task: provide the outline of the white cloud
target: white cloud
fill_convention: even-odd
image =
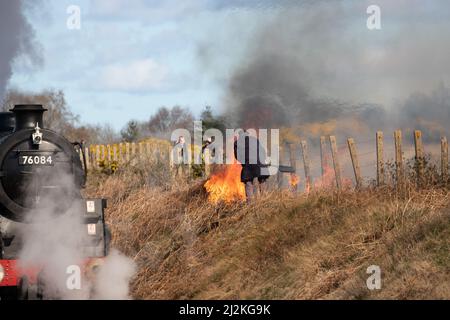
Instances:
[[[105,14],[116,14],[122,11],[126,8],[126,4],[124,1],[118,0],[96,0],[92,2],[91,3],[92,7],[93,5],[94,11],[101,12]]]
[[[159,64],[152,59],[144,59],[130,62],[130,63],[110,65],[103,68],[100,74],[100,84],[104,89],[133,92],[154,91],[162,90],[165,87],[168,75],[168,69],[166,66]]]
[[[194,15],[201,11],[208,9],[207,0],[167,0],[163,1],[155,0],[131,0],[127,1],[121,0],[95,0],[91,2],[91,14],[95,17],[104,19],[123,20],[130,20],[143,22],[151,24],[165,23],[171,21],[183,19],[189,16]]]

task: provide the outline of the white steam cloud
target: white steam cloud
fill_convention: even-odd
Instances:
[[[111,250],[110,255],[104,259],[97,271],[93,271],[89,268],[84,268],[87,258],[84,253],[84,242],[87,237],[87,225],[82,223],[83,215],[86,209],[82,201],[74,201],[68,210],[64,208],[77,191],[70,175],[54,175],[54,179],[59,180],[58,185],[64,185],[64,190],[58,189],[45,191],[45,195],[39,198],[39,207],[29,213],[29,223],[25,224],[22,235],[23,245],[20,255],[20,262],[24,268],[42,268],[41,280],[44,288],[43,295],[45,299],[130,299],[129,288],[129,283],[135,272],[136,268],[134,262],[121,254],[116,250]],[[80,286],[70,286],[71,281],[76,284],[77,282],[70,268],[72,266],[78,266],[81,271]],[[52,185],[50,177],[45,184],[48,186]]]

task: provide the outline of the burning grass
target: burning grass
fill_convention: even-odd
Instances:
[[[132,294],[139,299],[372,299],[384,298],[415,299],[450,298],[450,215],[447,207],[450,195],[446,188],[432,187],[418,191],[410,187],[400,194],[389,188],[337,192],[315,188],[308,195],[279,191],[266,194],[260,200],[249,205],[239,202],[224,202],[208,203],[203,180],[190,184],[176,183],[176,187],[168,188],[166,184],[150,185],[142,175],[126,171],[107,177],[96,178],[87,191],[89,195],[105,196],[109,198],[108,221],[112,227],[114,245],[136,260],[139,266],[139,272],[132,285]],[[382,272],[382,291],[369,291],[366,286],[366,268],[371,265],[380,265]]]
[[[208,200],[212,203],[216,204],[222,201],[229,203],[236,201],[241,201],[246,199],[245,188],[240,179],[240,175],[242,168],[240,164],[234,163],[235,164],[221,166],[206,182],[204,186],[208,194]]]

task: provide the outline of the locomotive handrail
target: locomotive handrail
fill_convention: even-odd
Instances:
[[[55,150],[43,150],[45,151],[40,150],[36,150],[22,149],[24,150],[19,149],[15,149],[11,151],[13,151],[17,153],[25,152],[26,153],[37,153],[41,154],[48,153],[56,154],[63,151],[61,149]]]
[[[85,179],[84,180],[83,186],[84,188],[87,180],[88,171],[87,166],[86,154],[85,154],[83,142],[73,142],[72,144],[79,147],[82,155],[83,160],[84,172]]]

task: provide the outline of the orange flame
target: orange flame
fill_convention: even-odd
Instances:
[[[291,173],[290,176],[289,183],[292,188],[296,188],[299,182],[299,180],[300,180],[298,175],[294,173]]]
[[[208,201],[212,203],[217,203],[222,201],[228,203],[239,200],[246,200],[245,192],[245,188],[244,184],[240,181],[240,176],[242,168],[239,163],[233,163],[235,164],[225,166],[225,169],[219,172],[212,175],[208,181],[204,185],[208,193]]]
[[[314,187],[319,189],[324,188],[332,188],[336,186],[336,179],[335,172],[333,167],[326,165],[324,169],[323,176],[314,183]],[[342,187],[345,188],[351,188],[351,187],[353,183],[351,179],[346,177],[341,177]]]
[[[314,187],[319,188],[327,188],[335,186],[336,182],[335,174],[334,169],[333,167],[327,165],[324,167],[324,171],[322,177],[315,182]]]

